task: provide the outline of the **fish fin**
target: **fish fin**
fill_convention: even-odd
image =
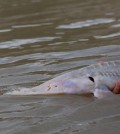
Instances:
[[[113,95],[113,94],[108,87],[104,85],[99,85],[101,86],[96,87],[93,93],[95,97],[99,98],[103,98],[108,97]]]
[[[112,91],[112,92],[116,94],[120,94],[120,78],[118,81],[117,79],[115,86]]]

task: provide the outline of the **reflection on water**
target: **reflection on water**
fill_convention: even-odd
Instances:
[[[100,39],[112,38],[113,37],[120,36],[120,32],[116,33],[114,33],[109,35],[101,36],[94,36],[95,38]]]
[[[14,48],[18,47],[22,45],[35,43],[38,42],[44,42],[53,40],[57,38],[60,38],[58,37],[42,37],[40,38],[26,39],[17,39],[12,41],[2,42],[0,44],[0,48]]]
[[[120,5],[119,1],[105,0],[98,1],[90,0],[83,1],[81,0],[63,0],[59,1],[53,0],[52,1],[46,0],[20,0],[22,1],[15,0],[0,1],[0,89],[1,93],[0,100],[0,134],[39,133],[52,134],[87,133],[92,134],[101,133],[112,134],[115,132],[119,134],[120,112],[119,95],[114,98],[110,98],[105,100],[98,100],[91,96],[68,95],[48,96],[5,96],[4,92],[11,90],[21,89],[21,87],[29,88],[42,83],[64,72],[77,69],[97,62],[102,59],[106,61],[120,59],[120,18],[119,9]]]
[[[0,30],[0,33],[8,32],[12,30],[13,29],[2,29],[4,30]]]
[[[107,19],[102,19],[88,20],[80,22],[76,22],[68,25],[61,25],[57,27],[60,29],[70,29],[79,28],[88,27],[100,24],[104,24],[113,22],[116,20],[112,19],[109,19],[105,18]]]

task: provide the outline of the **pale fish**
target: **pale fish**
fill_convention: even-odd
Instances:
[[[112,61],[100,63],[88,66],[80,69],[65,73],[42,84],[38,86],[34,87],[30,89],[24,89],[21,91],[15,91],[12,93],[11,94],[27,95],[34,94],[43,94],[47,95],[54,94],[80,94],[93,93],[95,97],[99,98],[103,98],[108,96],[112,96],[115,95],[112,91],[114,88],[116,84],[116,81],[120,80],[120,60],[115,60],[117,61]]]

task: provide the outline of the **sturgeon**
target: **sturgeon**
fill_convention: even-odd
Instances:
[[[111,96],[115,94],[112,91],[114,88],[117,80],[120,80],[120,60],[115,60],[117,61],[112,61],[94,64],[80,69],[65,73],[44,83],[38,86],[31,88],[28,92],[25,90],[24,89],[21,93],[22,95],[35,94],[42,94],[46,95],[55,94],[78,94],[93,93],[95,97],[100,98],[106,97],[107,96]],[[13,93],[13,94],[17,94],[17,91]],[[20,95],[20,92],[19,93]]]

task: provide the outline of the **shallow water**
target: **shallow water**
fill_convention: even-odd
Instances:
[[[100,133],[111,134],[115,133],[119,134],[120,124],[120,99],[119,95],[109,99],[98,100],[92,96],[68,95],[42,96],[38,95],[34,96],[16,96],[4,95],[5,92],[23,87],[33,87],[42,83],[64,72],[77,69],[97,62],[101,60],[107,61],[116,59],[120,61],[120,12],[119,10],[120,4],[118,0],[115,2],[111,0],[95,0],[83,0],[60,0],[62,1],[54,0],[51,1],[47,0],[20,0],[22,1],[15,0],[0,1],[0,90],[1,94],[0,99],[0,134],[19,134],[23,133],[46,134],[97,134],[102,134]]]

